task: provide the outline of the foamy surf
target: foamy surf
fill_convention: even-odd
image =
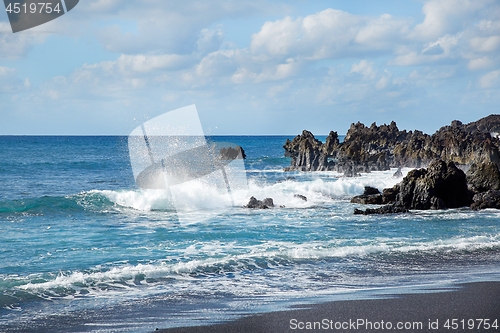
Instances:
[[[400,182],[402,178],[392,177],[396,169],[385,171],[379,171],[366,174],[362,174],[358,177],[343,177],[335,172],[319,172],[312,175],[308,173],[290,173],[290,178],[277,182],[269,182],[265,179],[255,178],[249,178],[248,189],[233,188],[230,194],[215,188],[206,187],[203,183],[193,181],[176,187],[175,200],[167,190],[147,190],[93,191],[89,193],[99,193],[114,203],[123,207],[127,207],[142,211],[165,210],[175,210],[189,212],[202,210],[220,210],[232,207],[241,207],[247,204],[250,196],[262,199],[269,197],[273,199],[277,207],[283,206],[287,208],[302,208],[320,205],[328,205],[333,200],[344,200],[363,193],[365,186],[371,186],[377,188],[381,191],[385,188],[391,187]],[[401,171],[405,175],[412,169],[406,168]],[[297,195],[306,196],[307,202],[297,196]]]
[[[412,242],[405,238],[347,239],[328,240],[299,244],[292,242],[283,242],[270,240],[242,246],[234,242],[226,243],[219,241],[207,243],[200,243],[170,250],[169,258],[135,265],[126,264],[121,266],[106,268],[97,267],[90,271],[60,272],[55,276],[34,276],[24,279],[17,279],[11,282],[16,284],[18,289],[31,292],[46,298],[63,297],[74,295],[87,296],[100,294],[111,289],[116,293],[127,293],[133,289],[149,284],[163,284],[166,279],[171,279],[171,287],[175,288],[174,284],[178,282],[195,281],[207,275],[239,274],[248,271],[275,269],[274,275],[286,274],[286,272],[279,273],[279,268],[302,264],[311,263],[318,260],[338,260],[348,258],[360,258],[373,255],[417,255],[423,259],[427,255],[435,256],[440,253],[464,253],[483,250],[500,250],[500,232],[488,235],[464,237],[417,242]],[[246,283],[235,276],[234,283]]]

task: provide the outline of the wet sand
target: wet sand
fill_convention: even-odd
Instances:
[[[241,332],[258,333],[303,332],[411,332],[479,332],[500,333],[500,282],[478,282],[459,285],[450,291],[440,291],[426,293],[394,295],[390,298],[361,300],[340,301],[304,306],[300,308],[283,311],[251,315],[237,320],[208,326],[182,327],[160,330],[155,332],[172,333],[187,333],[202,332],[210,333]]]

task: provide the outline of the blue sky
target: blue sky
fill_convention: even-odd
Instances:
[[[395,120],[400,129],[419,129],[430,134],[455,119],[469,122],[500,111],[500,2],[493,0],[473,0],[312,1],[300,0],[283,2],[262,0],[244,1],[176,1],[154,0],[144,1],[82,0],[73,10],[57,19],[26,31],[12,34],[5,11],[0,14],[0,134],[127,135],[142,122],[168,111],[195,103],[206,134],[298,134],[305,128],[316,134],[327,134],[331,129],[344,135],[352,122],[383,124]]]

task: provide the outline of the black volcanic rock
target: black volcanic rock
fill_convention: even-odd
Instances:
[[[302,200],[307,202],[307,197],[303,195],[299,194],[294,194],[294,197],[297,198],[301,199]]]
[[[468,183],[469,189],[475,192],[484,192],[490,190],[500,190],[500,172],[498,166],[494,163],[491,162],[487,163],[483,163],[478,165],[472,164],[466,174]]]
[[[393,202],[392,204],[375,209],[368,210],[363,213],[355,212],[355,214],[375,214],[392,213],[412,209],[424,210],[431,209],[436,209],[455,208],[469,206],[472,202],[471,196],[467,187],[466,176],[464,172],[456,167],[453,162],[445,162],[441,160],[436,160],[431,163],[427,169],[415,169],[410,171],[399,184],[389,189],[384,189],[380,202],[357,199],[350,202],[365,203],[388,203]],[[352,199],[358,198],[363,196],[359,196]]]
[[[476,210],[484,209],[489,208],[493,208],[500,209],[500,191],[496,190],[488,190],[488,191],[474,195],[473,199],[474,203],[471,205],[471,209]]]
[[[328,170],[328,161],[326,155],[322,153],[323,145],[321,141],[317,140],[311,132],[304,130],[302,134],[295,137],[292,142],[288,139],[283,147],[285,150],[285,157],[292,157],[291,167],[285,168],[285,171],[317,171]]]
[[[330,132],[324,144],[315,138],[310,131],[304,131],[292,141],[288,140],[284,146],[286,156],[292,157],[291,165],[284,171],[312,171],[335,170],[343,173],[347,176],[355,176],[360,173],[399,167],[408,167],[419,168],[427,165],[435,159],[454,162],[459,164],[486,163],[494,163],[500,166],[500,140],[489,133],[500,133],[500,115],[491,115],[472,123],[464,124],[455,120],[448,126],[442,127],[431,136],[420,131],[400,131],[394,121],[389,125],[377,126],[374,122],[369,128],[359,122],[351,125],[344,140],[340,143],[336,132]]]
[[[362,215],[383,214],[388,214],[405,213],[409,211],[409,210],[401,206],[400,206],[393,204],[391,205],[386,205],[378,208],[374,208],[374,209],[369,208],[363,211],[364,210],[355,209],[354,212],[355,215]]]
[[[353,197],[350,202],[352,203],[367,204],[381,204],[383,203],[382,196],[379,190],[375,188],[369,186],[365,186],[363,194],[358,196]]]
[[[466,176],[464,172],[456,167],[453,162],[445,162],[441,160],[435,160],[429,165],[428,169],[417,169],[410,171],[400,184],[400,191],[398,195],[397,200],[401,205],[409,209],[433,209],[456,208],[470,205],[471,201],[466,181]]]
[[[266,209],[272,207],[274,207],[273,199],[271,198],[267,198],[261,201],[262,200],[257,200],[256,198],[252,196],[249,200],[248,204],[244,206],[245,208],[260,209]]]
[[[369,186],[365,186],[363,195],[373,195],[380,194],[380,191],[376,188]]]
[[[474,132],[474,131],[494,133],[500,133],[500,117],[497,115],[490,115],[475,122],[470,123],[463,126],[460,121],[455,121],[458,122],[457,126],[461,126],[465,131],[470,132]]]
[[[395,203],[397,199],[397,195],[398,195],[400,190],[400,186],[401,185],[397,184],[391,188],[387,188],[383,189],[382,196],[382,203],[385,204],[390,204]]]

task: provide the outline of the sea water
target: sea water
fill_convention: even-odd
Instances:
[[[484,280],[500,280],[500,211],[491,209],[475,212],[466,208],[431,211],[412,211],[406,214],[361,216],[352,214],[355,208],[366,208],[349,202],[352,196],[361,194],[367,184],[382,190],[402,180],[393,176],[394,170],[364,174],[359,177],[345,178],[335,172],[282,172],[291,160],[283,156],[286,136],[239,136],[210,138],[216,141],[233,142],[243,147],[247,156],[245,163],[249,191],[234,193],[234,206],[221,209],[217,196],[193,187],[191,198],[197,208],[179,217],[163,190],[142,190],[135,185],[129,159],[126,137],[0,136],[0,332],[142,332],[169,327],[207,324],[258,312],[285,309],[292,305],[343,299],[375,297],[403,290],[423,290],[465,282]],[[276,208],[253,210],[243,207],[251,195],[259,199],[273,198]],[[295,194],[307,197],[306,202]]]

